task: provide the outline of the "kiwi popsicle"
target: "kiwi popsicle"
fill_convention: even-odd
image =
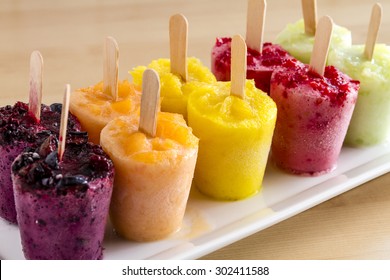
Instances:
[[[316,0],[302,0],[302,4],[303,18],[294,23],[287,25],[276,37],[275,43],[280,45],[293,56],[305,64],[309,64],[312,55],[317,23]],[[352,42],[352,38],[351,31],[344,27],[334,24],[333,28],[333,32],[330,44],[330,50],[351,46]]]
[[[330,52],[329,57],[329,62],[353,78],[360,81],[360,86],[359,95],[349,128],[346,135],[345,144],[352,146],[368,146],[383,143],[389,140],[390,134],[390,47],[384,44],[379,44],[375,43],[380,23],[381,15],[381,7],[377,4],[373,7],[370,27],[365,45],[354,45],[341,49],[336,49]]]

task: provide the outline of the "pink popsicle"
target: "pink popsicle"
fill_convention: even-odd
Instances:
[[[272,146],[272,158],[279,167],[295,174],[318,175],[329,172],[336,167],[337,161],[356,101],[360,82],[355,81],[332,66],[325,67],[324,77],[318,74],[305,65],[295,69],[274,71],[271,80],[271,96],[277,105],[278,111],[277,119]]]

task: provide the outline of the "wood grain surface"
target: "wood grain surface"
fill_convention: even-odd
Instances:
[[[169,56],[169,16],[180,12],[187,17],[189,23],[188,46],[188,55],[200,58],[206,66],[210,66],[210,52],[216,36],[245,35],[247,0],[165,0],[68,0],[64,1],[42,0],[0,0],[0,105],[13,104],[17,99],[27,102],[29,87],[29,58],[32,51],[39,50],[42,54],[44,61],[43,84],[43,103],[61,102],[64,85],[69,83],[74,89],[94,84],[103,79],[103,47],[106,36],[113,36],[119,44],[119,79],[131,79],[127,72],[133,67],[147,64],[153,59]],[[202,259],[390,259],[390,173],[376,179],[278,224],[206,256]],[[353,30],[353,42],[364,44],[372,6],[376,0],[323,0],[318,2],[318,18],[324,15],[330,15],[335,23]],[[264,36],[265,41],[272,41],[287,23],[294,22],[302,17],[300,0],[268,0]],[[378,42],[390,44],[390,0],[382,0],[383,10],[382,25],[379,32]]]

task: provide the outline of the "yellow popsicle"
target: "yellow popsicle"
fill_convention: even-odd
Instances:
[[[110,216],[114,227],[119,234],[128,239],[140,241],[148,241],[161,239],[180,229],[182,222],[194,173],[198,148],[198,140],[192,133],[192,129],[188,127],[182,116],[178,114],[159,112],[157,118],[156,137],[152,138],[143,133],[138,131],[139,116],[120,117],[108,123],[101,133],[101,144],[103,148],[113,161],[116,169],[112,199],[110,209]]]
[[[187,58],[188,64],[188,78],[187,82],[183,81],[180,77],[170,72],[170,60],[164,58],[152,61],[147,67],[143,66],[139,66],[128,72],[132,75],[134,84],[138,86],[142,86],[142,76],[145,69],[150,68],[155,70],[159,74],[161,85],[161,110],[165,112],[178,113],[183,115],[186,120],[187,116],[187,110],[188,90],[191,86],[193,82],[202,82],[211,83],[216,81],[215,77],[207,67],[203,65],[199,59],[193,57]]]
[[[196,136],[200,139],[198,159],[195,172],[194,182],[197,188],[203,193],[214,198],[224,200],[238,200],[256,194],[261,188],[276,119],[276,105],[268,95],[256,88],[252,80],[247,80],[245,86],[245,95],[243,99],[230,94],[230,82],[219,82],[212,84],[193,84],[188,102],[188,121]]]
[[[137,86],[135,86],[127,80],[123,80],[118,83],[118,100],[114,101],[111,95],[105,94],[103,90],[103,81],[97,84],[86,88],[79,89],[71,94],[70,105],[70,112],[78,118],[81,124],[83,129],[87,131],[89,136],[90,141],[96,144],[100,144],[100,133],[104,126],[110,121],[120,116],[139,112],[141,93]]]

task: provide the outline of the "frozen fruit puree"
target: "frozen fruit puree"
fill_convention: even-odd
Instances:
[[[261,188],[275,124],[277,112],[276,105],[268,95],[255,87],[253,80],[247,80],[245,87],[245,98],[241,98],[230,94],[231,88],[231,82],[219,82],[212,84],[193,85],[188,104],[188,121],[196,136],[200,139],[198,157],[194,179],[194,183],[201,192],[216,199],[227,200],[239,200],[257,193]]]
[[[27,147],[32,147],[52,133],[59,133],[61,109],[61,104],[53,104],[50,106],[41,105],[41,118],[40,123],[29,110],[28,105],[18,101],[14,106],[10,105],[0,108],[0,198],[0,216],[10,222],[17,223],[11,176],[11,165],[15,158]],[[76,131],[80,130],[80,125],[78,121],[71,113],[69,116],[69,129]]]
[[[272,146],[272,157],[278,166],[292,173],[311,175],[317,175],[331,171],[336,167],[337,161],[356,101],[359,82],[353,80],[332,66],[326,66],[324,77],[310,70],[308,65],[291,71],[275,71],[271,79],[271,96],[278,106],[278,114]]]
[[[305,33],[304,26],[304,22],[302,18],[296,22],[292,24],[288,24],[285,28],[277,37],[275,42],[280,45],[293,56],[304,63],[308,64],[310,60],[314,42],[314,36],[309,35]],[[335,49],[342,47],[346,47],[351,46],[352,42],[352,38],[350,30],[340,26],[334,24],[333,30],[332,37],[330,45],[330,50]]]
[[[360,85],[359,96],[345,140],[346,144],[355,146],[366,145],[372,145],[382,143],[389,139],[390,133],[390,47],[381,44],[377,44],[371,61],[367,60],[363,53],[364,45],[354,45],[349,48],[339,49],[333,51],[329,53],[328,61],[353,78],[360,81]]]
[[[261,55],[258,51],[248,48],[247,51],[247,73],[246,75],[247,79],[254,79],[256,87],[269,94],[270,88],[270,79],[273,71],[279,67],[288,68],[296,67],[296,64],[301,64],[299,62],[280,46],[270,43],[264,43]],[[211,59],[211,69],[218,81],[230,81],[231,59],[231,37],[222,37],[216,39],[216,42],[212,50]]]
[[[116,231],[125,238],[138,241],[158,240],[166,237],[180,229],[184,215],[194,172],[198,148],[198,139],[192,134],[192,130],[187,125],[182,115],[163,112],[159,112],[157,119],[156,137],[150,137],[138,130],[139,116],[120,117],[112,121],[101,131],[101,143],[103,148],[111,157],[115,165],[116,170],[114,190],[110,210],[110,217]]]
[[[141,93],[138,88],[128,81],[124,80],[118,83],[118,100],[114,101],[111,95],[103,92],[103,81],[97,84],[86,88],[79,89],[71,94],[70,105],[70,112],[77,116],[82,126],[88,133],[90,141],[96,144],[100,144],[100,132],[107,123],[113,119],[120,116],[139,112],[140,100]]]
[[[199,59],[192,57],[187,58],[188,76],[188,80],[184,81],[178,76],[170,72],[170,60],[164,58],[152,61],[147,67],[143,66],[139,66],[133,69],[130,73],[133,77],[134,84],[141,86],[142,84],[142,76],[145,69],[150,68],[156,71],[160,77],[161,87],[161,111],[182,114],[186,120],[187,116],[187,106],[188,94],[187,87],[191,85],[192,82],[203,82],[210,83],[216,81],[215,77],[207,67],[203,65]]]
[[[17,157],[12,166],[12,173],[17,215],[24,255],[28,259],[102,259],[102,245],[112,190],[114,174],[113,164],[100,146],[87,142],[88,138],[86,132],[75,132],[70,135],[61,163],[58,161],[57,138],[52,135],[48,137],[36,151],[23,153]]]

